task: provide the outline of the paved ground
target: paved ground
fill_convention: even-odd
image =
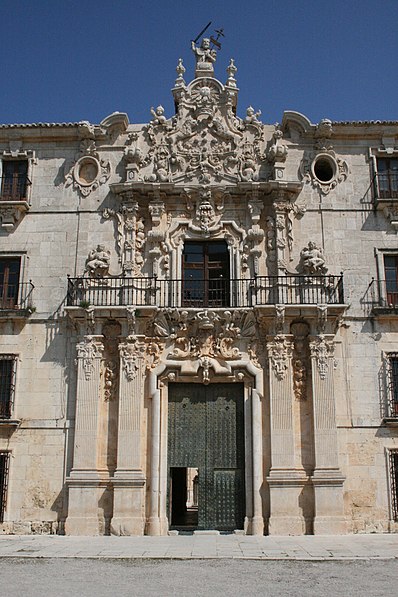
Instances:
[[[260,537],[240,535],[215,535],[202,534],[196,535],[158,537],[74,537],[52,536],[0,536],[0,558],[104,558],[127,559],[134,558],[157,559],[230,559],[287,560],[319,560],[398,559],[398,534],[353,535],[345,536]]]
[[[63,559],[8,558],[0,560],[0,597],[153,597],[177,596],[182,597],[254,597],[259,596],[282,597],[384,597],[397,595],[398,560],[296,561],[270,561],[235,559],[190,560],[112,559]]]

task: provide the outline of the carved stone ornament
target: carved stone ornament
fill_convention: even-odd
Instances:
[[[76,345],[77,355],[77,359],[82,361],[82,367],[84,374],[85,380],[90,382],[94,369],[94,359],[98,359],[102,358],[103,348],[103,343],[96,341],[94,337],[90,336],[86,336],[83,341]]]
[[[139,216],[139,210],[138,203],[133,200],[126,200],[117,211],[107,208],[103,212],[104,219],[114,219],[117,227],[117,248],[120,262],[123,272],[128,275],[141,276],[144,259],[143,254],[144,247],[146,240],[144,218]]]
[[[20,219],[22,215],[28,211],[30,206],[27,201],[6,201],[2,200],[0,203],[0,215],[1,227],[7,231],[7,232],[11,232],[15,227]]]
[[[288,147],[282,143],[283,133],[278,124],[274,125],[276,130],[273,134],[273,143],[270,148],[268,152],[267,157],[268,161],[272,163],[285,162],[288,154]]]
[[[291,330],[294,335],[293,366],[293,388],[296,400],[301,401],[305,401],[307,398],[307,388],[308,366],[309,358],[308,343],[309,325],[303,322],[304,323],[295,323],[291,325]]]
[[[319,152],[307,154],[306,153],[300,165],[300,175],[303,180],[310,183],[316,188],[320,190],[322,194],[326,195],[340,183],[346,180],[349,172],[348,165],[346,161],[338,157],[334,151],[328,147]]]
[[[333,341],[326,339],[324,335],[319,335],[314,338],[310,343],[310,351],[311,355],[316,361],[317,366],[319,373],[320,378],[324,380],[326,379],[332,359],[333,359],[333,366],[335,365],[334,360],[334,350],[335,346]]]
[[[248,107],[246,117],[242,119],[236,116],[237,89],[235,77],[236,68],[232,61],[227,70],[229,75],[225,86],[213,77],[213,49],[193,46],[197,61],[197,77],[187,86],[182,77],[184,68],[180,62],[177,68],[179,75],[173,92],[177,110],[176,116],[167,117],[162,106],[151,108],[151,121],[138,133],[128,139],[129,145],[125,147],[126,182],[171,183],[182,186],[193,185],[225,184],[263,180],[267,180],[268,174],[262,166],[266,164],[264,132],[264,126],[258,119],[260,112]]]
[[[214,64],[216,60],[216,50],[210,47],[211,40],[208,38],[203,38],[199,47],[198,48],[193,40],[191,46],[195,56],[196,60],[196,64],[195,77],[208,77],[214,76]]]
[[[117,395],[117,383],[118,369],[118,365],[117,361],[113,360],[107,360],[104,364],[104,398],[106,402],[110,401],[115,399]]]
[[[278,380],[282,381],[286,376],[289,364],[289,360],[291,359],[293,346],[292,342],[282,335],[276,335],[273,340],[267,343],[268,356],[270,360],[270,365],[274,372]]]
[[[75,161],[71,166],[66,164],[65,168],[66,172],[65,177],[65,186],[73,185],[74,189],[79,191],[83,196],[87,196],[110,178],[110,164],[108,160],[101,159],[96,149],[96,145],[94,139],[82,139],[80,146],[80,151],[75,157]]]
[[[310,241],[307,246],[303,248],[300,254],[300,262],[298,266],[298,270],[305,275],[323,275],[327,273],[328,269],[325,264],[325,259],[322,248],[317,246],[315,242]]]
[[[256,337],[256,326],[254,316],[250,311],[231,310],[217,311],[206,309],[195,313],[186,310],[170,309],[163,312],[159,312],[152,323],[152,333],[155,338],[169,339],[174,343],[174,347],[169,357],[173,359],[200,359],[204,357],[225,360],[236,360],[242,357],[236,343],[240,338],[249,342]]]
[[[143,343],[138,343],[134,340],[119,345],[120,356],[122,364],[123,369],[125,372],[127,380],[130,381],[134,380],[137,376],[143,359],[144,358],[145,346]]]
[[[106,250],[104,246],[99,244],[96,249],[91,250],[86,260],[85,267],[85,273],[90,277],[97,278],[101,278],[105,277],[109,274],[110,260],[110,251]]]

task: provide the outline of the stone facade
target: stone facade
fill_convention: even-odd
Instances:
[[[398,122],[311,122],[298,112],[285,112],[280,125],[262,124],[259,112],[248,106],[244,118],[237,116],[237,68],[231,59],[224,85],[214,75],[216,56],[204,39],[200,47],[193,46],[196,63],[195,79],[187,85],[181,59],[174,87],[175,115],[167,116],[162,106],[150,109],[148,125],[130,124],[126,114],[115,112],[96,125],[88,123],[8,125],[0,126],[1,181],[0,226],[1,297],[0,301],[1,367],[0,467],[1,533],[63,533],[73,535],[163,535],[169,531],[172,515],[168,445],[168,409],[172,386],[189,383],[193,393],[213,384],[240,384],[244,406],[244,514],[241,526],[247,534],[336,534],[398,530],[398,283],[397,205]],[[199,509],[201,505],[201,469],[189,467],[187,479],[199,479]]]

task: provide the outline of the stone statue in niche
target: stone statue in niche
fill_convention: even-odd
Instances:
[[[197,47],[193,41],[192,42],[191,46],[196,58],[196,70],[195,75],[198,76],[199,71],[207,71],[207,74],[213,73],[214,70],[213,65],[216,60],[216,51],[210,48],[210,38],[203,38],[200,47]]]
[[[109,274],[110,260],[110,251],[106,250],[104,246],[99,244],[96,249],[91,250],[86,260],[85,267],[85,271],[89,277],[99,278],[103,278]]]
[[[308,244],[308,246],[303,249],[300,254],[300,270],[303,274],[308,275],[323,275],[327,273],[328,269],[325,265],[325,260],[322,248],[318,247],[314,242],[310,241]]]

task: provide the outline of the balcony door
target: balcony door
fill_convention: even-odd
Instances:
[[[2,258],[0,261],[0,308],[7,309],[12,309],[17,305],[18,299],[20,268],[20,258]]]
[[[2,167],[3,167],[2,179],[1,200],[14,201],[26,200],[27,175],[28,171],[28,160],[11,160],[9,161],[3,161]]]
[[[377,161],[378,180],[379,188],[380,198],[398,198],[398,158],[378,158]]]
[[[398,304],[398,255],[385,255],[384,260],[385,276],[386,284],[387,304],[396,307]]]
[[[183,255],[183,307],[222,307],[229,306],[230,298],[230,284],[229,253],[226,241],[211,241],[205,242],[187,241],[184,246]]]

